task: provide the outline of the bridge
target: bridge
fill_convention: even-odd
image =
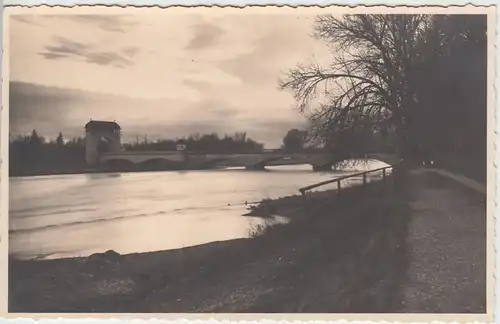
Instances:
[[[267,153],[227,154],[207,154],[192,152],[147,151],[141,152],[126,152],[106,153],[101,155],[98,164],[116,168],[166,169],[172,169],[182,168],[182,166],[190,166],[191,168],[202,169],[212,168],[220,166],[233,167],[244,167],[249,170],[264,170],[266,166],[308,164],[312,166],[313,170],[320,171],[325,171],[331,169],[333,165],[345,159],[334,155],[324,154],[280,153]],[[388,164],[393,164],[398,161],[393,155],[377,153],[363,155],[362,158],[369,158],[379,160]]]
[[[228,167],[244,167],[250,170],[264,170],[266,166],[306,164],[311,165],[313,170],[320,171],[330,170],[337,163],[348,158],[367,158],[379,160],[391,165],[400,161],[396,156],[391,154],[377,153],[363,154],[363,156],[341,156],[337,154],[319,153],[299,153],[269,152],[228,154],[216,154],[185,151],[121,151],[120,136],[120,126],[115,122],[91,121],[85,125],[86,133],[86,160],[89,165],[118,171],[133,170],[165,170],[190,168],[195,169],[205,169],[223,166]],[[98,147],[101,138],[109,143],[110,152],[100,153]]]

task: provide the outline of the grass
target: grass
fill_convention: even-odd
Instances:
[[[294,218],[284,226],[270,226],[255,237],[254,245],[277,251],[276,255],[287,262],[280,273],[274,276],[281,279],[269,281],[269,286],[273,286],[273,292],[261,298],[245,312],[375,312],[391,312],[399,309],[401,299],[399,288],[405,277],[407,265],[406,254],[406,239],[411,212],[404,195],[404,191],[380,191],[376,184],[365,187],[362,191],[354,189],[344,192],[343,199],[323,200],[323,205],[315,200],[315,208],[309,210],[307,217]]]

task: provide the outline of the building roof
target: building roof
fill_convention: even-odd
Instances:
[[[88,130],[105,130],[110,131],[121,130],[121,128],[118,123],[114,122],[107,121],[103,121],[91,120],[85,125],[85,129]]]

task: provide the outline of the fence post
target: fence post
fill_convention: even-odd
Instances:
[[[340,181],[341,183],[340,179],[338,182],[337,180],[337,195],[340,195],[341,191],[341,185]]]
[[[363,173],[363,185],[366,185],[367,181],[367,178],[366,173]]]
[[[385,168],[381,171],[383,171],[383,182],[385,186],[386,183],[386,169]]]

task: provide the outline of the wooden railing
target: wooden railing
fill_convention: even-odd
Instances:
[[[333,179],[306,186],[299,189],[300,193],[305,197],[306,193],[311,190],[316,188],[334,183],[337,183],[337,194],[340,194],[341,190],[341,181],[348,179],[362,176],[362,181],[363,185],[367,184],[367,175],[373,173],[382,171],[382,180],[385,185],[387,177],[387,170],[391,168],[391,174],[400,163],[393,165],[361,172],[351,174],[343,176]]]

